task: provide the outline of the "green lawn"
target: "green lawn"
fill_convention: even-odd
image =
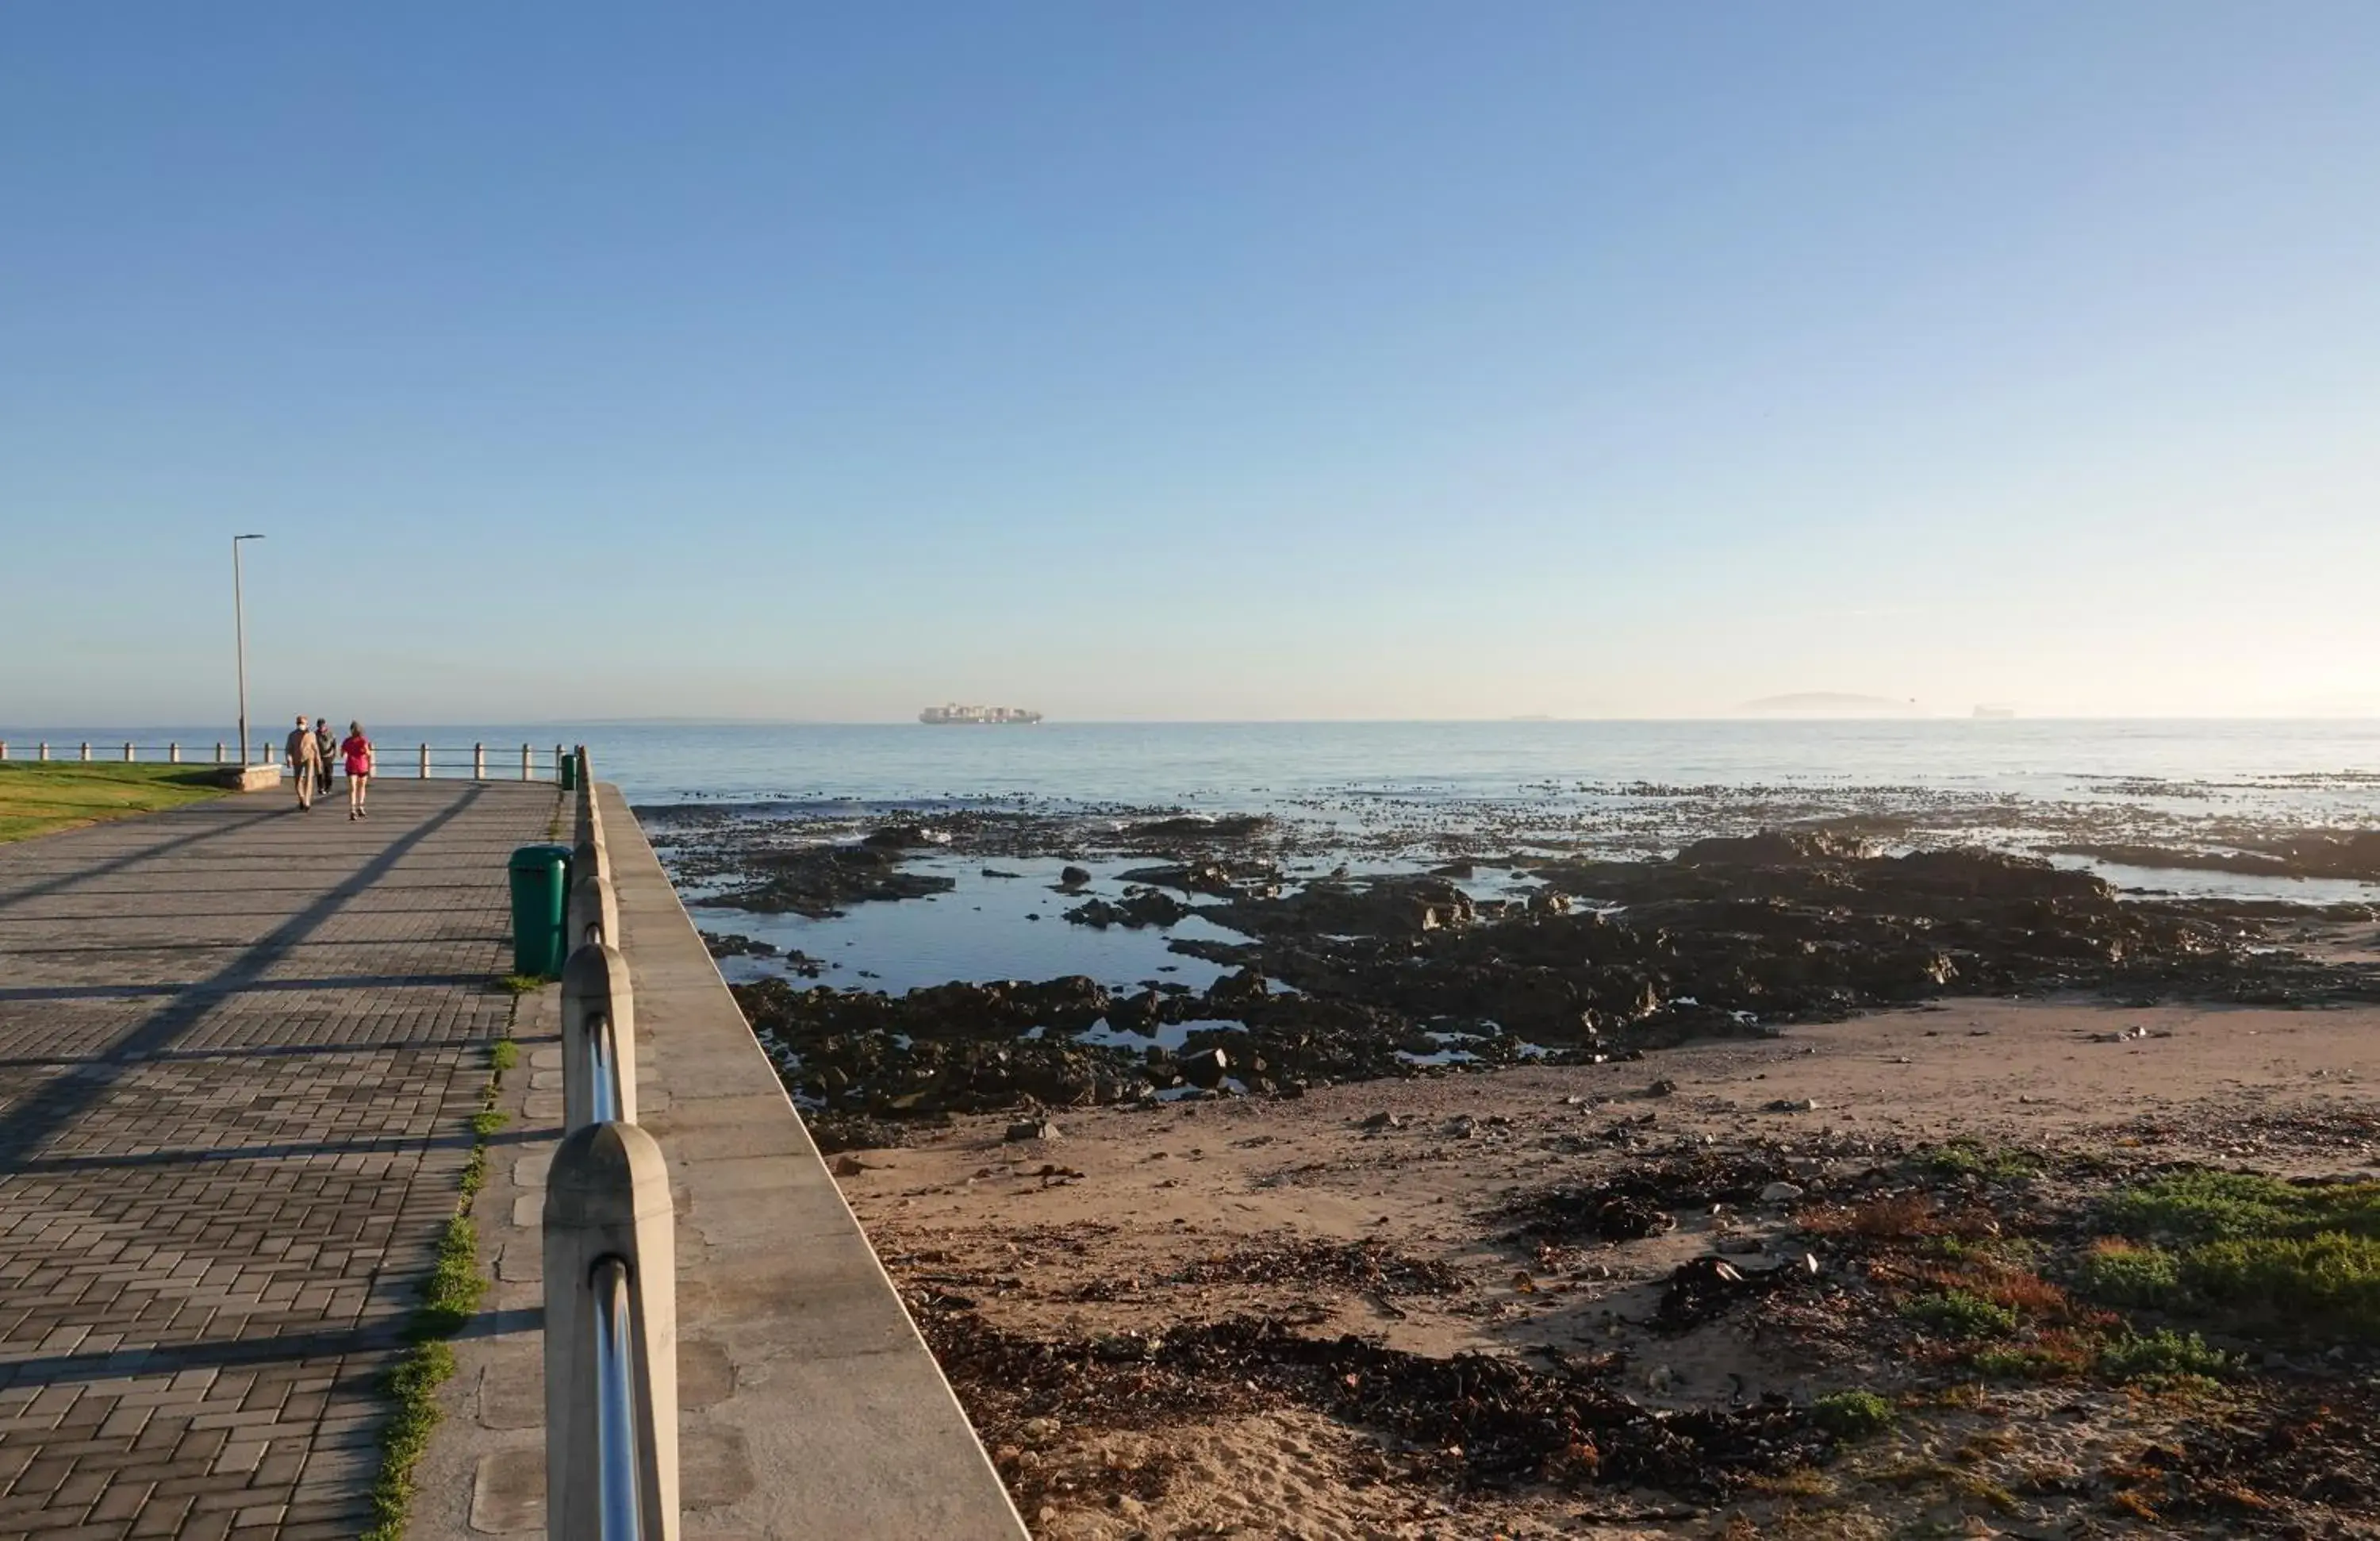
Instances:
[[[100,821],[178,806],[224,794],[225,789],[210,784],[216,772],[212,766],[23,761],[0,761],[0,843],[19,840]]]

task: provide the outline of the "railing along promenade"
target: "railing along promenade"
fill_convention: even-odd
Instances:
[[[565,1135],[552,1160],[542,1212],[547,1529],[553,1541],[673,1541],[679,1532],[677,1355],[674,1222],[667,1171],[658,1142],[638,1125],[632,971],[620,949],[619,914],[599,804],[583,746],[576,750],[577,828],[565,922],[571,952],[561,981]]]
[[[516,761],[511,746],[480,742],[467,746],[376,744],[373,774],[378,778],[512,780],[516,766],[519,782],[563,780],[565,763],[576,755],[558,743],[550,748],[525,741],[518,746]],[[231,742],[142,744],[133,741],[79,741],[70,744],[36,741],[30,758],[35,762],[208,764],[226,766],[241,763]],[[274,764],[282,758],[279,744],[256,744],[245,764]],[[0,761],[27,758],[25,742],[0,739]]]
[[[570,754],[565,783],[576,814],[561,919],[566,950],[560,989],[520,997],[530,1074],[499,1095],[521,1132],[516,1160],[492,1165],[474,1218],[495,1274],[491,1330],[455,1340],[463,1408],[425,1457],[420,1541],[494,1536],[669,1541],[683,1531],[792,1541],[1026,1541],[1026,1532],[981,1445],[617,788],[598,783],[587,756]]]

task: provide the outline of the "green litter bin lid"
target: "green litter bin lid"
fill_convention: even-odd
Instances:
[[[546,868],[557,862],[567,864],[572,855],[571,847],[557,844],[542,843],[516,848],[510,855],[509,869],[513,871],[529,871]]]

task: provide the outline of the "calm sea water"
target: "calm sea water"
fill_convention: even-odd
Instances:
[[[494,774],[517,774],[519,745],[587,742],[600,774],[641,804],[717,800],[780,802],[800,811],[982,798],[1087,805],[1169,806],[1318,815],[1339,825],[1464,823],[1466,811],[1613,815],[1626,806],[1724,803],[1727,791],[1906,789],[1920,805],[1935,795],[2053,805],[2115,803],[2185,819],[2239,817],[2347,825],[2380,825],[2380,722],[1947,721],[1899,722],[1640,722],[1280,724],[1043,724],[1028,728],[739,724],[373,725],[388,765],[407,772],[419,742],[450,752],[485,742]],[[697,921],[716,931],[746,933],[820,959],[828,983],[897,991],[948,980],[1089,975],[1119,989],[1165,979],[1200,988],[1219,970],[1168,950],[1171,940],[1214,930],[1195,917],[1162,930],[1086,930],[1061,918],[1076,898],[1051,893],[1057,860],[1001,860],[1018,879],[988,878],[978,861],[921,856],[917,865],[958,885],[935,900],[853,905],[849,915],[822,920],[711,908],[689,892]],[[2372,885],[2110,868],[2119,883],[2147,888],[2313,903],[2372,899]],[[41,735],[55,744],[211,746],[221,729],[115,728],[0,732],[17,754]],[[1095,862],[1091,895],[1120,896],[1126,862]],[[1718,799],[1629,796],[1640,783],[1717,791]],[[782,972],[775,962],[736,957],[722,966],[737,979]],[[1488,892],[1513,875],[1482,873]]]
[[[395,764],[410,745],[491,746],[491,766],[517,768],[519,744],[589,743],[600,773],[640,802],[698,798],[889,802],[988,796],[1258,810],[1302,798],[1366,796],[1438,801],[1531,801],[1636,783],[1718,787],[1847,785],[1907,786],[2058,800],[2120,795],[2127,781],[2197,782],[2289,805],[2311,817],[2380,813],[2380,721],[1916,721],[1820,722],[1611,722],[1398,723],[1046,723],[1030,727],[782,724],[378,724],[373,734]],[[0,728],[18,757],[38,735],[58,743],[211,745],[222,728]]]

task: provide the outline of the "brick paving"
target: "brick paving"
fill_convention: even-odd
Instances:
[[[370,819],[350,823],[338,803],[301,815],[280,795],[241,796],[0,847],[0,1536],[353,1537],[364,1528],[387,1402],[379,1390],[456,1195],[487,1069],[484,1042],[504,1032],[512,1002],[489,983],[510,966],[505,859],[513,846],[542,839],[559,804],[552,787],[391,783],[374,788]]]

